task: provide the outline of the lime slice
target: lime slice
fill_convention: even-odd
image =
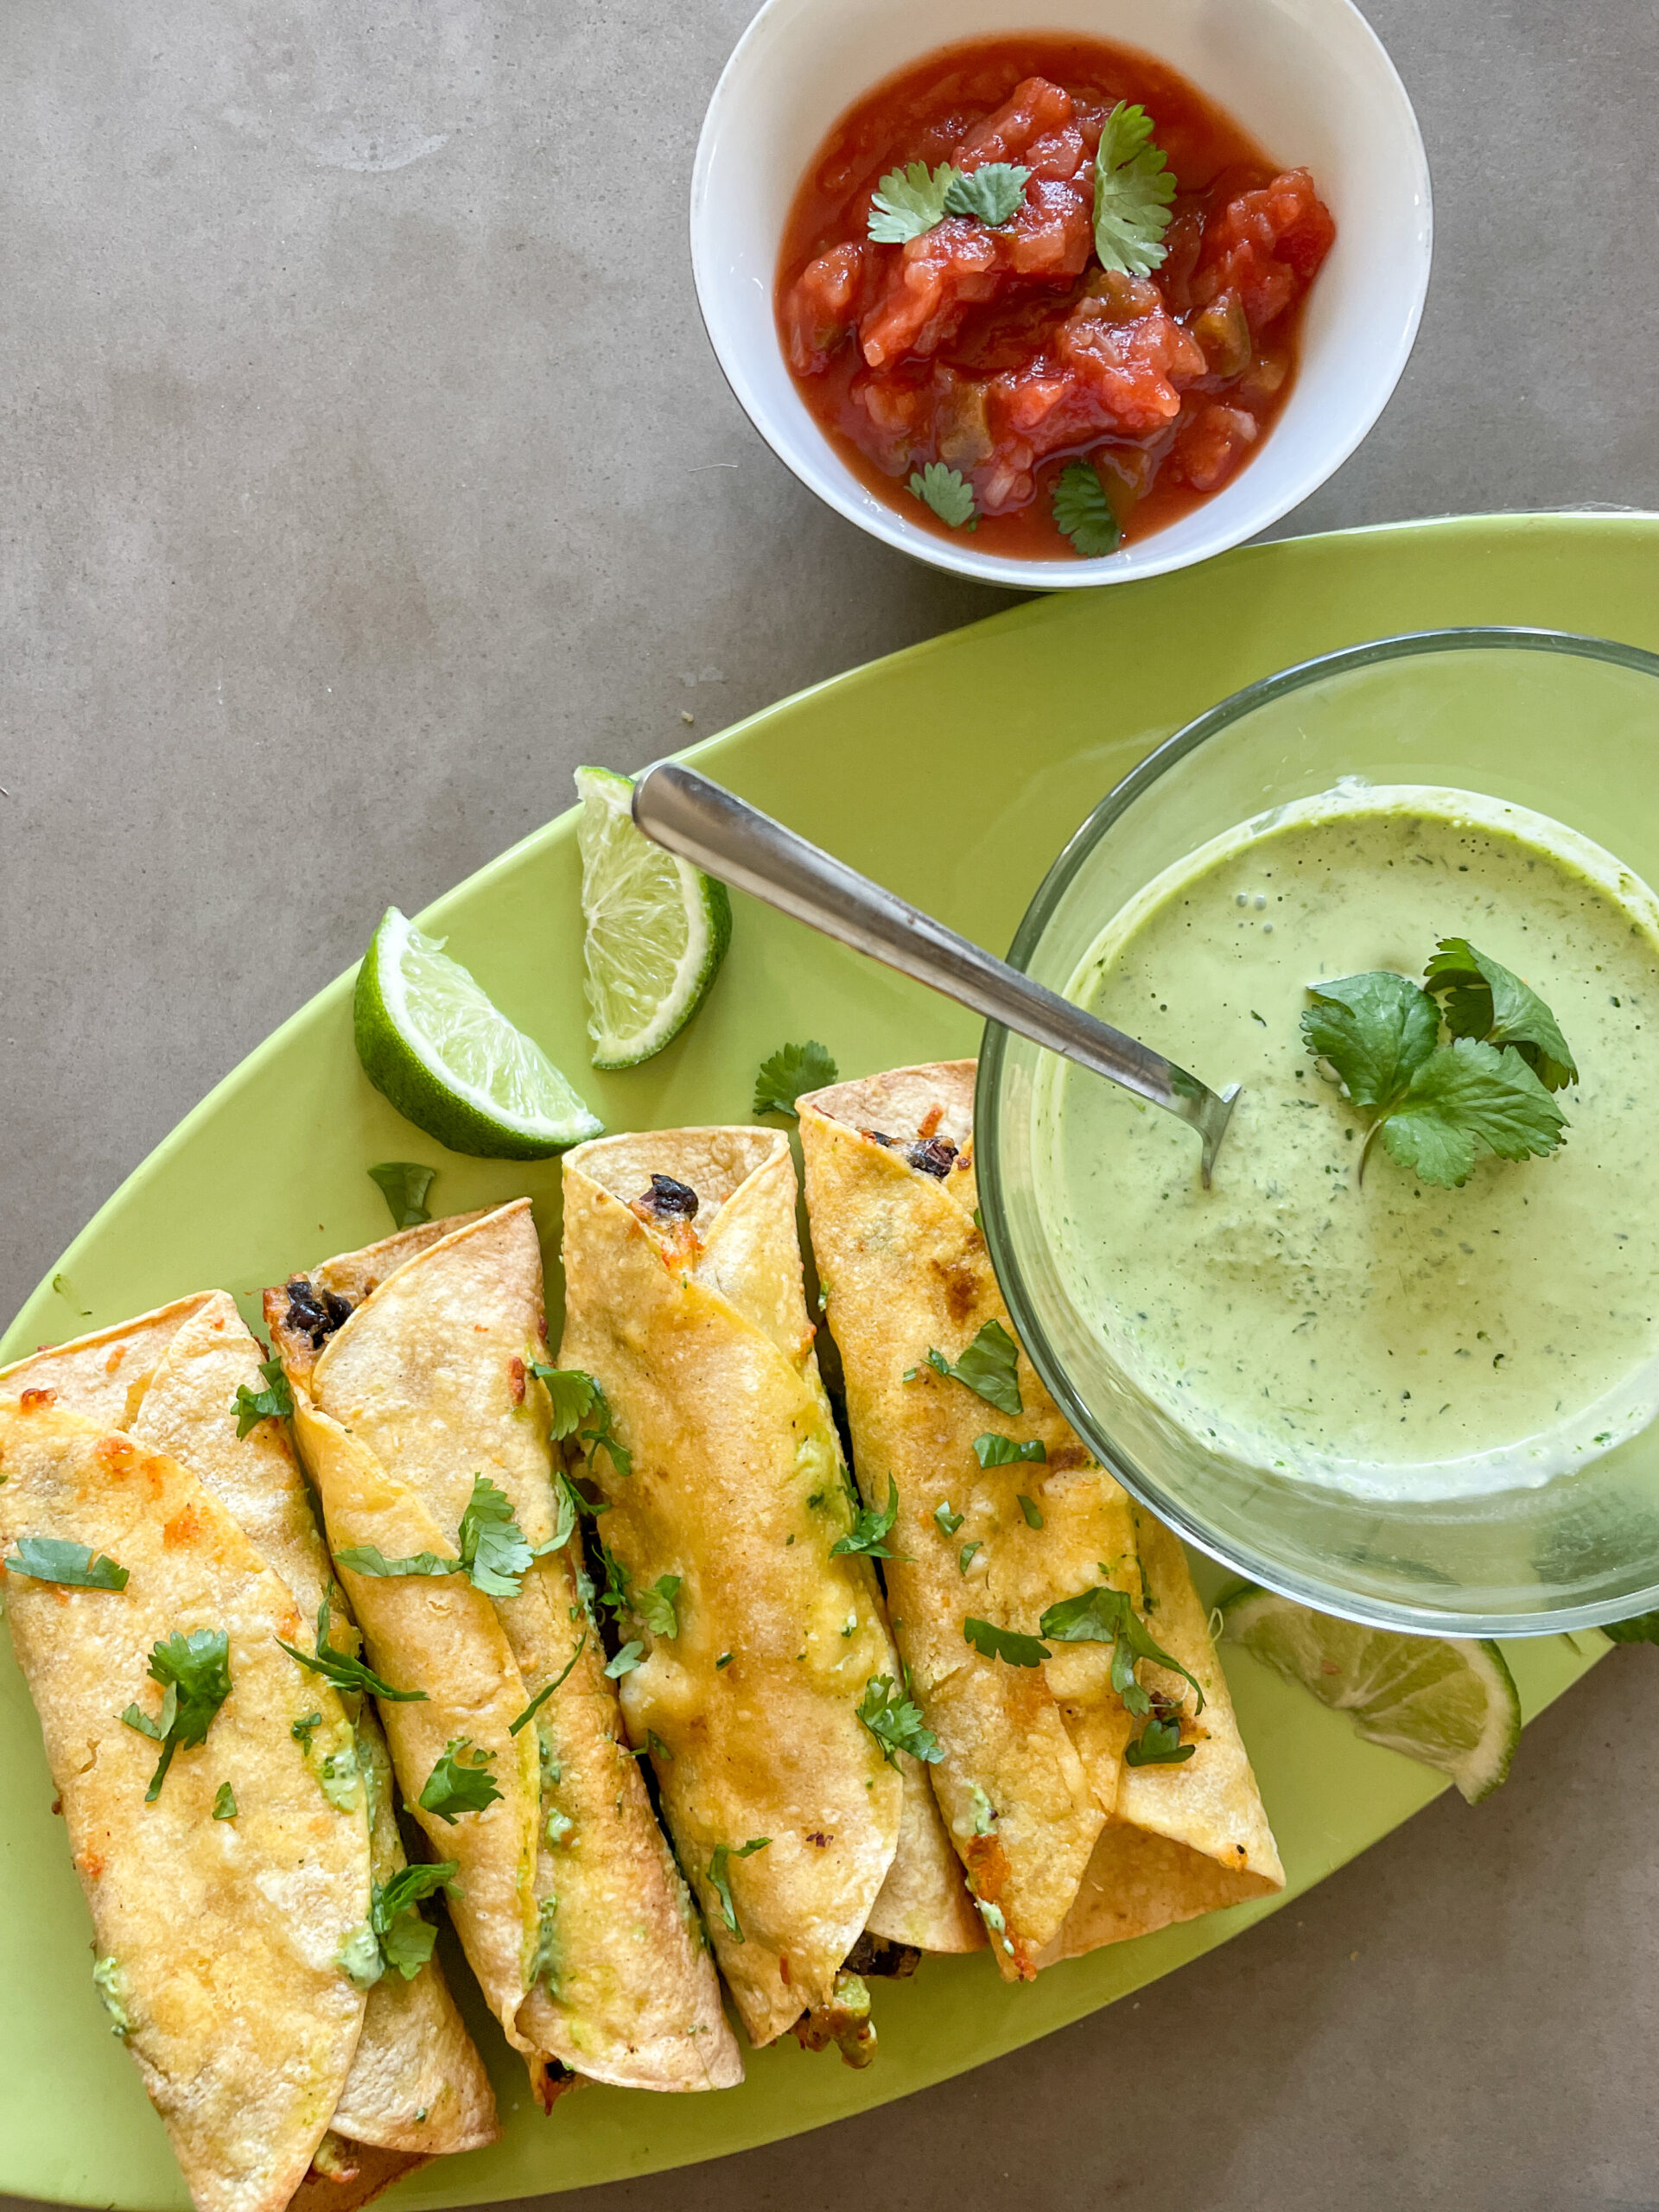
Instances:
[[[537,1046],[507,1021],[466,969],[393,906],[378,925],[359,972],[353,1005],[355,1047],[368,1078],[409,1121],[454,1152],[490,1158],[537,1159],[602,1134],[602,1125]]]
[[[1520,1732],[1522,1714],[1514,1681],[1497,1643],[1375,1630],[1314,1611],[1269,1592],[1247,1587],[1224,1603],[1224,1635],[1333,1709],[1352,1713],[1360,1736],[1446,1773],[1469,1802],[1479,1802],[1505,1779]]]
[[[709,990],[730,940],[730,902],[724,886],[648,840],[632,822],[632,779],[603,768],[581,767],[574,777],[582,810],[577,835],[582,861],[585,979],[594,1066],[608,1071],[633,1066],[659,1052],[690,1022]]]

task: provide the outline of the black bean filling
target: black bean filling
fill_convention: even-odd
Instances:
[[[843,1971],[850,1974],[899,1979],[907,1978],[915,1972],[921,1954],[917,1948],[865,1932],[859,1936],[843,1963]]]
[[[936,1136],[913,1144],[907,1149],[906,1157],[912,1166],[942,1181],[949,1173],[957,1157],[958,1148],[948,1139]]]
[[[648,1201],[653,1211],[660,1216],[682,1217],[689,1221],[696,1217],[699,1204],[697,1194],[691,1187],[668,1176],[652,1173]]]
[[[288,1327],[308,1335],[313,1349],[321,1349],[327,1338],[344,1324],[353,1310],[351,1301],[296,1275],[285,1285],[289,1302],[286,1318]]]

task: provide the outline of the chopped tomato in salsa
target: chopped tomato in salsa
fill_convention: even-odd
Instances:
[[[986,550],[1049,558],[1071,550],[1052,514],[1052,491],[1068,461],[1089,464],[1125,537],[1147,536],[1230,480],[1269,429],[1294,378],[1299,308],[1336,234],[1308,171],[1281,171],[1244,133],[1182,79],[1142,54],[1096,41],[1022,37],[950,48],[879,87],[842,119],[818,153],[793,206],[780,257],[777,314],[785,355],[807,404],[861,480],[917,521],[947,530],[909,485],[929,463],[956,472],[972,493],[977,541]],[[1138,275],[1103,264],[1095,238],[1096,150],[1114,109],[1143,106],[1176,187]],[[898,170],[917,179],[946,164],[966,179],[996,163],[1027,172],[1017,206],[1002,224],[950,211],[897,243],[871,238],[872,204]]]

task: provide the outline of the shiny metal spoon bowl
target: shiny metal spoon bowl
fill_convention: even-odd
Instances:
[[[1219,1093],[1139,1041],[1093,1017],[850,868],[694,770],[669,760],[652,767],[638,780],[632,800],[633,822],[652,840],[702,869],[1163,1109],[1191,1126],[1199,1136],[1201,1179],[1206,1187],[1239,1090],[1236,1084]]]

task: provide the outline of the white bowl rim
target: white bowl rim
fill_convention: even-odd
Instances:
[[[1381,88],[1394,100],[1412,171],[1411,186],[1421,209],[1413,296],[1374,389],[1373,404],[1356,416],[1344,433],[1259,506],[1200,545],[1182,551],[1157,550],[1166,531],[1116,554],[1090,560],[1027,559],[984,554],[906,523],[897,510],[860,503],[863,489],[825,440],[825,466],[809,471],[783,443],[743,363],[721,345],[704,293],[713,276],[705,246],[705,219],[722,111],[757,43],[774,35],[781,22],[823,0],[763,0],[724,64],[707,107],[695,155],[689,207],[690,245],[698,312],[721,372],[746,416],[777,457],[816,495],[859,528],[911,556],[946,572],[1018,589],[1083,588],[1141,580],[1192,566],[1243,544],[1269,529],[1326,482],[1359,448],[1389,404],[1414,349],[1425,306],[1433,262],[1433,220],[1432,183],[1426,149],[1412,100],[1382,39],[1354,0],[1317,0],[1318,4],[1346,19],[1369,52]]]

